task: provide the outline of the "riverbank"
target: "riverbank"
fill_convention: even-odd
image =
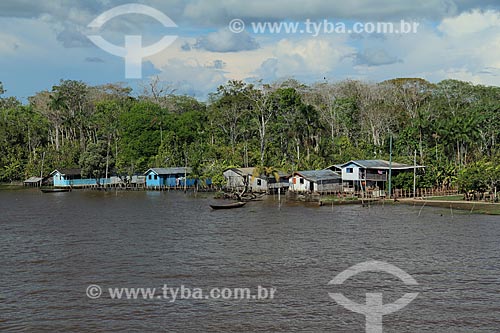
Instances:
[[[372,198],[362,199],[354,197],[341,197],[327,196],[319,199],[319,206],[332,205],[337,205],[360,204],[364,205],[383,204],[398,204],[400,203],[409,205],[422,206],[438,207],[450,209],[454,209],[468,211],[472,213],[476,213],[492,215],[500,215],[500,203],[495,203],[480,201],[464,201],[463,196],[435,197],[430,197],[423,199],[403,198],[399,198],[395,201],[391,199],[376,199]]]
[[[0,190],[17,190],[27,188],[25,187],[24,187],[22,183],[0,183]]]
[[[492,215],[500,215],[500,203],[483,202],[475,201],[459,201],[454,198],[450,200],[435,200],[431,198],[425,199],[413,199],[410,198],[406,199],[397,199],[399,203],[411,205],[425,206],[438,207],[450,209],[465,210],[471,213],[478,213]]]
[[[381,203],[385,200],[378,198],[366,198],[360,199],[362,198],[352,197],[340,198],[329,196],[330,197],[326,197],[319,199],[319,204],[320,206],[331,205],[343,205],[358,204],[365,205],[377,203]]]
[[[318,197],[320,196],[294,198],[291,201],[316,203],[320,206],[337,205],[365,205],[388,204],[402,204],[418,206],[426,206],[460,210],[478,214],[496,215],[500,215],[500,203],[495,203],[480,201],[463,201],[462,196],[438,197],[429,197],[425,199],[399,198],[395,201],[391,199],[373,198],[342,197],[332,196]],[[29,188],[16,184],[0,184],[0,190],[31,190],[34,188]],[[150,191],[154,189],[140,189]],[[196,193],[203,193],[206,191],[199,191]],[[120,191],[125,189],[116,188]],[[286,200],[291,200],[288,196]]]

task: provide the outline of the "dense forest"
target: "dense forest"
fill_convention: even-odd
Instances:
[[[56,168],[81,167],[85,175],[98,177],[108,174],[130,175],[141,173],[150,167],[190,166],[198,177],[211,177],[215,183],[222,183],[222,170],[230,166],[260,166],[263,171],[277,169],[286,171],[322,168],[353,159],[389,159],[389,138],[393,137],[393,161],[412,164],[416,151],[417,163],[426,166],[425,172],[418,177],[418,187],[454,187],[464,190],[487,191],[498,185],[500,178],[500,87],[488,87],[449,79],[435,84],[416,78],[399,78],[377,83],[348,80],[334,83],[323,82],[310,85],[291,80],[271,84],[231,81],[220,87],[203,103],[191,97],[178,95],[155,77],[144,84],[140,95],[132,96],[132,89],[122,84],[90,86],[81,81],[63,80],[49,91],[42,91],[29,98],[25,106],[14,97],[2,97],[6,83],[0,85],[0,182],[10,182],[41,174],[46,175]],[[409,187],[413,180],[403,175],[394,179],[395,187]]]

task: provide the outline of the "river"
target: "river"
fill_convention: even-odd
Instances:
[[[212,211],[207,204],[215,201],[210,195],[156,192],[109,192],[85,191],[43,194],[36,190],[0,191],[0,331],[57,332],[365,332],[365,315],[349,311],[330,297],[328,293],[340,293],[357,303],[365,303],[366,293],[382,292],[384,304],[391,303],[407,292],[419,293],[417,297],[403,309],[383,316],[383,332],[500,332],[500,218],[436,208],[395,205],[317,207],[285,202],[279,207],[275,197],[259,202],[251,202],[239,209]],[[274,297],[257,299],[187,298],[174,300],[163,297],[159,289],[164,286],[204,290],[241,288],[275,290]],[[406,271],[419,285],[407,285],[387,272],[365,272],[349,278],[341,285],[328,284],[335,276],[353,265],[373,260],[385,262]],[[156,288],[153,299],[113,299],[108,288]],[[100,296],[93,291],[87,296],[89,285],[98,285],[102,292]]]

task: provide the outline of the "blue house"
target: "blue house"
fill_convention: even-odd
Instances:
[[[56,169],[50,174],[53,178],[53,184],[55,187],[90,186],[96,185],[96,179],[90,178],[82,178],[81,173],[81,169],[77,168],[71,169]],[[110,179],[102,178],[98,180],[101,185],[110,183]]]
[[[144,174],[146,177],[146,187],[184,187],[185,185],[188,187],[192,187],[196,185],[198,180],[196,179],[189,178],[190,173],[192,172],[191,168],[187,167],[173,167],[169,168],[151,168],[147,170]]]

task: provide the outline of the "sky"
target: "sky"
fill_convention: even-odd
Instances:
[[[369,1],[283,0],[155,0],[134,2],[106,0],[85,1],[39,0],[2,0],[0,4],[0,80],[6,90],[6,96],[14,96],[24,101],[38,91],[49,90],[63,79],[81,80],[92,85],[124,81],[138,93],[142,84],[155,75],[176,93],[189,95],[203,100],[220,85],[230,80],[236,80],[272,82],[292,78],[308,83],[354,79],[375,82],[398,77],[420,77],[435,83],[445,79],[456,79],[484,85],[500,86],[500,2],[496,0],[436,0],[414,1],[390,0]],[[140,58],[141,79],[126,77],[124,57],[108,53],[88,39],[92,35],[98,35],[118,47],[124,47],[126,35],[141,36],[143,48],[156,43],[165,36],[177,36],[172,44],[149,56]],[[128,12],[105,21],[97,28],[88,25],[102,14],[118,6],[131,3],[145,5],[167,16],[176,26],[166,26],[156,18],[148,15]],[[418,24],[417,29],[408,33],[393,33],[353,31],[354,26],[391,22],[398,31],[401,21]],[[286,32],[255,31],[255,25],[266,24],[297,24],[299,30]],[[337,27],[336,31],[325,29],[326,22]]]

